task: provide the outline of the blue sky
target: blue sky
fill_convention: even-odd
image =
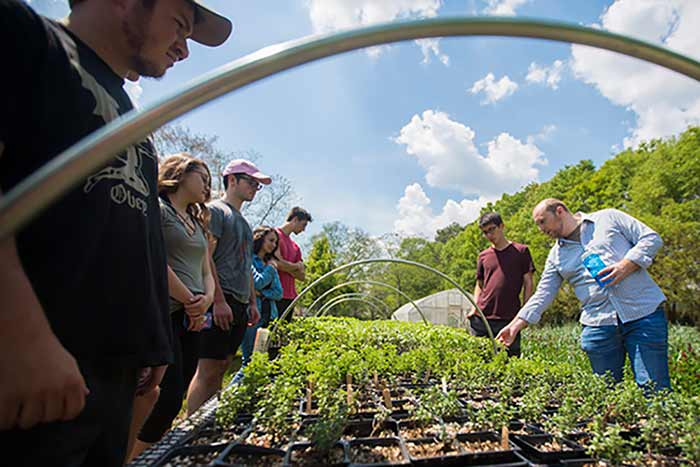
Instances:
[[[546,180],[562,167],[589,158],[598,165],[621,149],[649,138],[671,136],[700,121],[700,86],[694,81],[652,65],[594,49],[539,40],[484,38],[447,38],[419,43],[413,41],[340,55],[282,73],[218,99],[178,120],[198,132],[219,135],[221,147],[232,150],[254,150],[262,155],[258,165],[265,172],[282,174],[291,181],[302,205],[316,217],[309,233],[317,232],[323,223],[339,221],[377,235],[390,232],[431,237],[437,229],[454,221],[464,224],[473,220],[485,202],[516,191],[529,182]],[[142,106],[176,90],[196,76],[269,45],[312,34],[384,21],[419,17],[492,14],[553,19],[601,27],[661,44],[699,60],[700,1],[692,0],[286,0],[210,0],[206,3],[234,20],[236,31],[229,41],[217,49],[191,44],[189,59],[176,65],[161,81],[143,80],[130,90]],[[47,16],[60,17],[68,13],[66,0],[30,0],[31,5]]]

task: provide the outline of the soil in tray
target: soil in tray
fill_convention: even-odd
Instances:
[[[355,443],[351,444],[349,454],[351,463],[356,464],[369,464],[392,463],[406,463],[400,446],[398,442],[392,443],[379,444],[375,443]]]
[[[434,423],[423,426],[410,423],[405,424],[403,423],[399,425],[399,434],[405,439],[430,438],[434,438],[440,436],[443,432],[443,426],[439,423]],[[449,434],[447,430],[444,433]]]
[[[263,432],[253,431],[242,441],[246,444],[267,448],[283,449],[289,444],[289,439],[276,439],[270,434]]]
[[[375,427],[372,421],[365,421],[367,422],[351,423],[346,426],[343,432],[342,439],[345,440],[350,440],[358,438],[372,437],[377,438],[391,437],[396,436],[396,434],[391,424],[385,422],[381,426]]]
[[[345,465],[345,452],[342,445],[336,445],[329,451],[325,453],[317,451],[311,444],[306,446],[293,446],[290,455],[290,465],[307,466],[318,466],[341,465]]]
[[[261,467],[278,467],[284,465],[284,456],[277,454],[266,454],[244,453],[239,453],[233,452],[224,458],[224,462],[228,464],[244,466],[249,466],[253,465]]]
[[[458,455],[460,452],[458,447],[453,443],[446,443],[422,440],[421,441],[416,440],[412,441],[406,441],[405,444],[408,451],[411,456],[418,459],[437,457]]]
[[[161,465],[165,467],[194,466],[205,466],[212,462],[219,455],[220,451],[218,450],[198,453],[180,454],[174,456]]]
[[[228,443],[235,440],[242,435],[245,430],[249,427],[249,423],[236,425],[233,430],[203,430],[193,438],[185,443],[186,446],[197,446],[216,445],[224,443]]]
[[[460,444],[463,449],[468,452],[479,452],[500,451],[502,450],[500,441],[486,440],[470,440],[466,441],[461,441]]]

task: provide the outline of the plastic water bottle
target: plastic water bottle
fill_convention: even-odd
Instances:
[[[588,253],[582,256],[582,261],[584,266],[600,286],[604,287],[611,282],[611,280],[603,281],[601,279],[598,275],[602,269],[604,269],[606,266],[598,254],[594,253]]]

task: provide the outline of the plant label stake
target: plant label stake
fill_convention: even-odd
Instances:
[[[373,373],[373,383],[376,388],[378,385],[378,374],[376,370]]]
[[[312,412],[312,400],[313,382],[309,380],[307,389],[306,406],[306,413],[309,414]]]
[[[268,352],[269,347],[269,343],[270,331],[265,328],[258,328],[255,339],[253,351],[256,352],[264,353]]]
[[[509,430],[507,426],[503,424],[501,431],[501,448],[505,450],[509,450]]]
[[[385,387],[382,392],[385,406],[388,408],[386,409],[392,410],[392,406],[391,395],[389,389]]]
[[[353,391],[352,386],[349,382],[347,385],[347,403],[349,407],[352,407],[353,405]]]
[[[441,380],[442,384],[442,391],[445,393],[447,393],[447,382],[445,377],[443,376]]]
[[[352,385],[353,380],[352,375],[351,373],[347,373],[346,376],[346,384],[349,385],[347,386]]]
[[[430,368],[428,368],[425,374],[424,379],[424,383],[428,383],[429,380],[431,375],[431,371]]]

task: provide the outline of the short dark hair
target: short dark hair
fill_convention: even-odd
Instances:
[[[561,207],[566,212],[570,212],[570,211],[563,201],[555,198],[546,198],[539,203],[546,209],[544,210],[554,213],[556,213],[557,208]]]
[[[489,212],[484,214],[480,218],[479,223],[479,227],[482,228],[490,224],[495,224],[493,225],[499,226],[503,225],[503,220],[499,213],[495,212]]]
[[[305,221],[312,222],[312,217],[308,211],[300,207],[295,206],[290,210],[286,220],[289,222],[296,218],[302,221],[307,220]]]

